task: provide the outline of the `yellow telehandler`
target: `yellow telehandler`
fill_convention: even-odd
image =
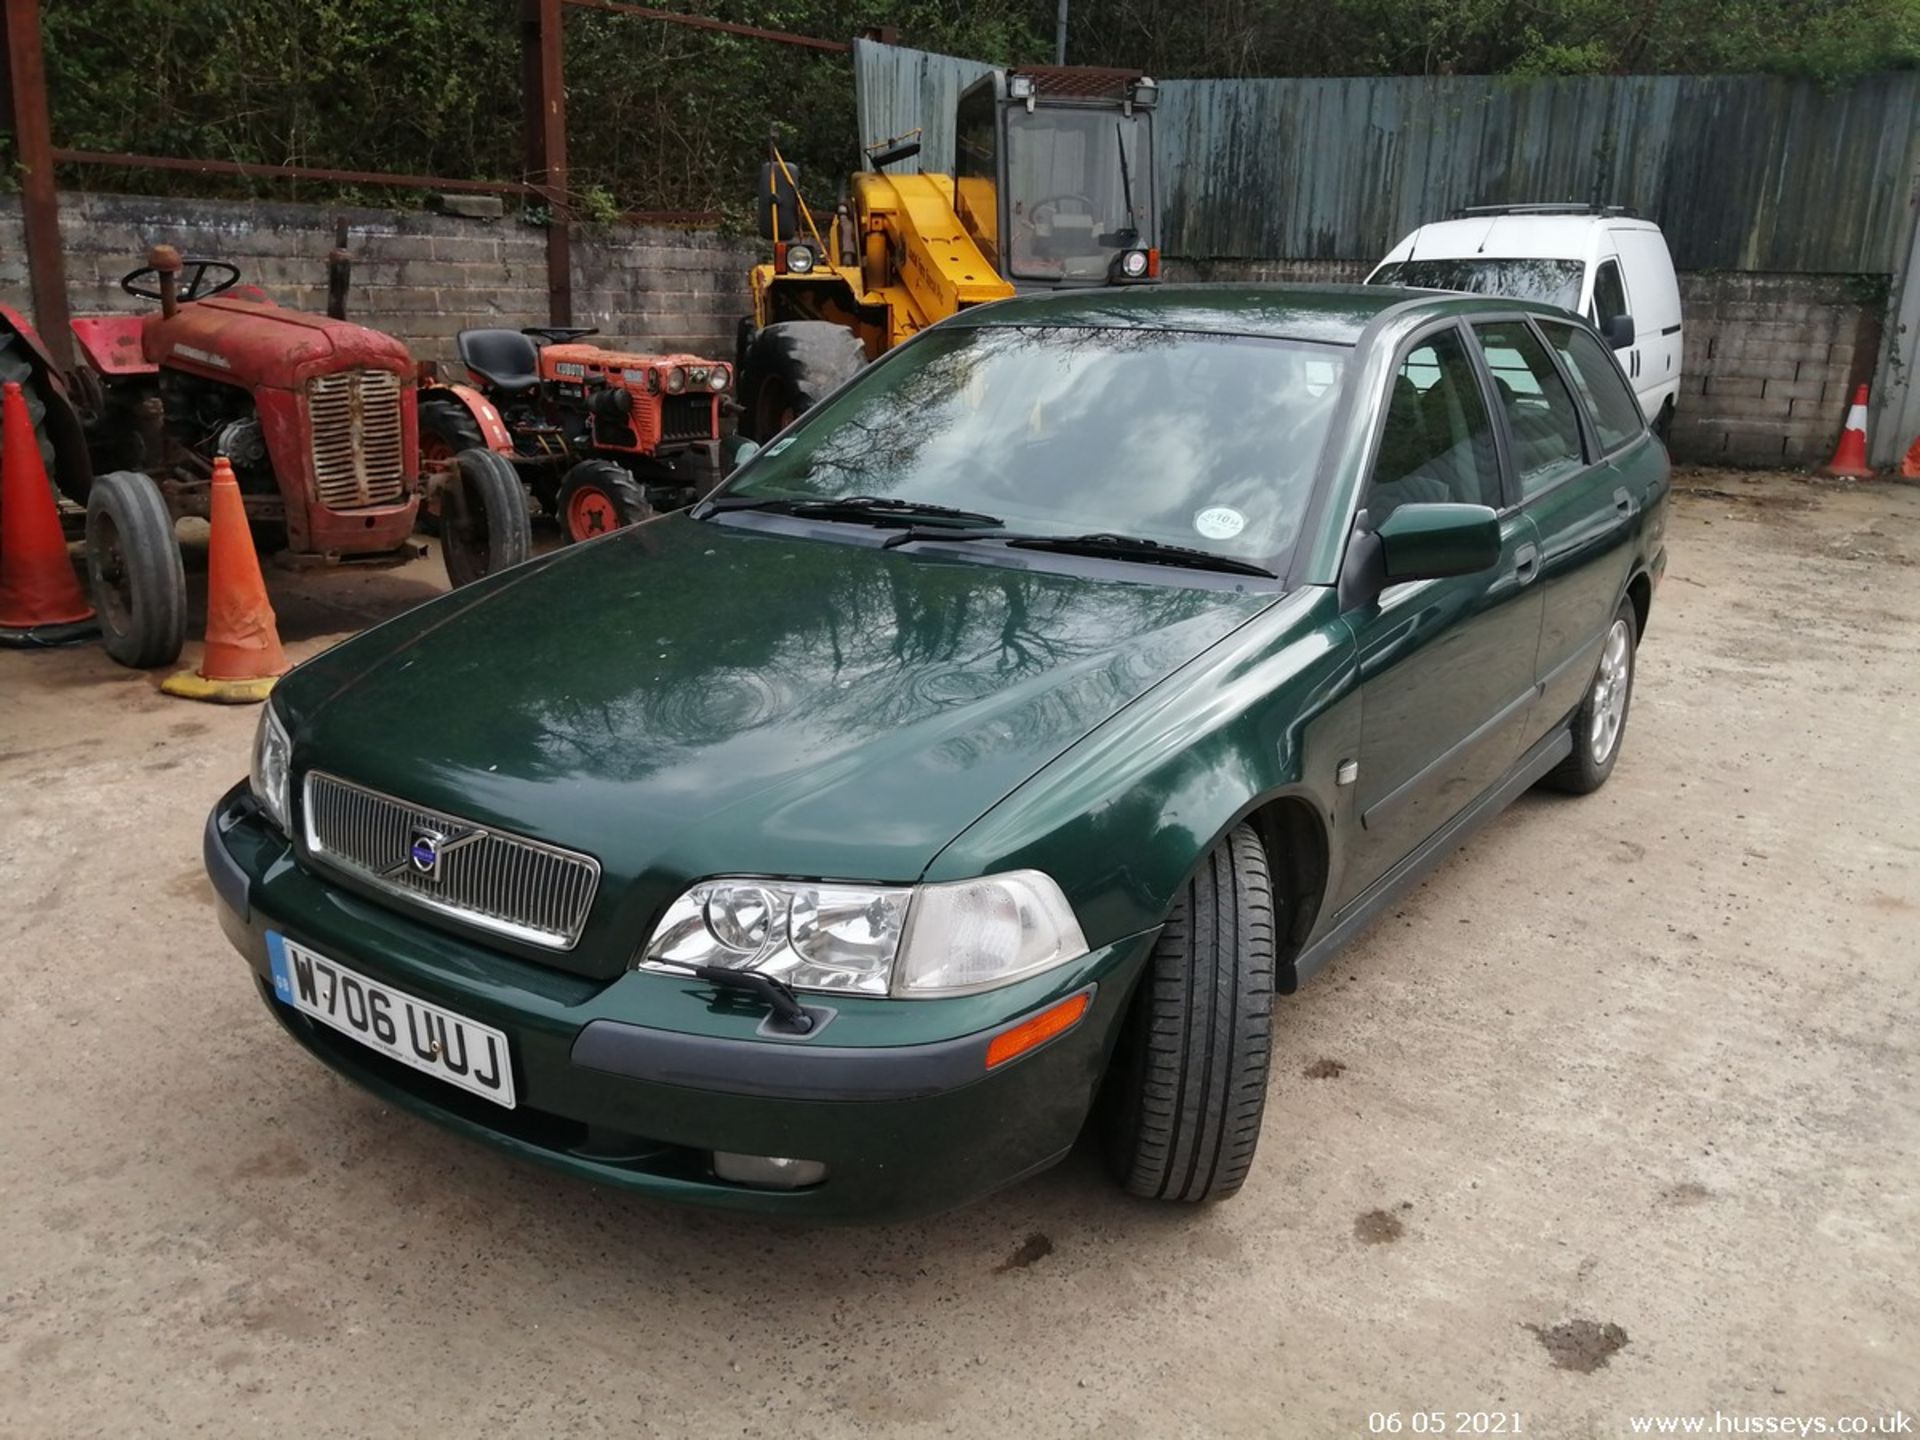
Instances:
[[[743,436],[763,442],[885,350],[961,309],[1036,289],[1152,283],[1160,277],[1151,123],[1158,90],[1154,80],[1129,70],[1083,67],[1029,67],[992,71],[965,89],[956,106],[954,174],[887,172],[920,152],[918,131],[866,147],[869,169],[851,175],[824,230],[799,193],[796,171],[772,147],[758,184],[757,221],[774,254],[750,273],[755,313],[740,321],[735,384]]]

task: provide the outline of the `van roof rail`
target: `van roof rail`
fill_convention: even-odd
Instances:
[[[1638,218],[1638,213],[1630,207],[1622,205],[1602,205],[1569,201],[1487,205],[1456,208],[1448,217],[1454,219],[1516,215],[1591,215],[1611,217],[1615,216]]]

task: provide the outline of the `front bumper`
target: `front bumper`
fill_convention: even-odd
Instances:
[[[242,784],[222,799],[208,819],[203,846],[224,932],[252,967],[264,1003],[292,1037],[326,1064],[385,1099],[501,1149],[583,1176],[669,1199],[822,1220],[895,1218],[952,1208],[1062,1159],[1086,1120],[1152,934],[1104,947],[1072,965],[988,995],[919,1002],[821,996],[838,1012],[813,1038],[791,1039],[760,1034],[765,1007],[690,979],[631,971],[609,982],[565,974],[500,954],[471,939],[339,889],[300,867],[287,840],[260,816]],[[266,937],[274,930],[399,989],[505,1031],[512,1053],[518,1108],[508,1111],[398,1064],[273,999]],[[1088,1013],[1071,1031],[990,1072],[984,1064],[991,1037],[1046,1005],[1082,990],[1093,993]],[[718,1180],[709,1162],[713,1151],[822,1161],[828,1178],[806,1190],[764,1190]]]

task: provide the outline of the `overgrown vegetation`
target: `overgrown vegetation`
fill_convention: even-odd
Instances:
[[[516,0],[44,0],[44,25],[55,138],[66,147],[494,179],[523,174]],[[1072,0],[1070,60],[1138,65],[1160,76],[1509,73],[1521,76],[1676,71],[1774,71],[1840,84],[1864,72],[1920,64],[1920,0],[1314,0]],[[571,7],[566,22],[569,142],[577,214],[603,221],[627,209],[741,211],[770,129],[800,164],[822,178],[843,171],[854,157],[854,105],[848,57]],[[886,24],[907,44],[998,61],[1051,59],[1054,0],[692,0],[700,14],[837,39]],[[87,169],[66,182],[90,187],[416,202],[406,191],[343,192],[283,181],[221,182],[193,175]]]

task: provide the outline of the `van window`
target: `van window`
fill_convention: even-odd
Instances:
[[[1608,259],[1600,263],[1595,274],[1593,302],[1593,318],[1597,328],[1604,334],[1613,317],[1629,314],[1619,265],[1616,260]]]
[[[1467,351],[1457,330],[1449,329],[1423,340],[1409,353],[1394,381],[1366,503],[1371,523],[1376,526],[1401,504],[1456,502],[1501,507],[1498,467],[1488,412]]]
[[[1524,499],[1539,494],[1586,463],[1576,406],[1545,348],[1523,321],[1508,321],[1473,327],[1492,375],[1511,434],[1514,462]]]
[[[1542,320],[1540,328],[1560,356],[1586,402],[1604,449],[1610,451],[1641,435],[1644,425],[1642,409],[1603,345],[1586,330]]]

